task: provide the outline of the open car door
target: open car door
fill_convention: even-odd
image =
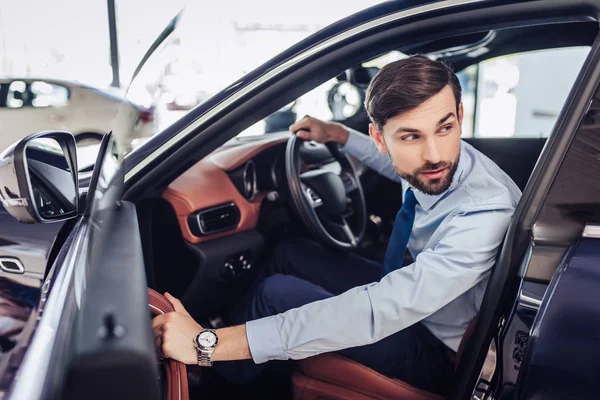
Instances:
[[[68,132],[46,131],[28,136],[0,155],[0,175],[2,204],[12,216],[25,223],[46,223],[66,221],[53,246],[53,258],[46,274],[38,307],[31,316],[24,330],[31,338],[0,366],[5,371],[14,370],[4,398],[27,399],[53,398],[70,399],[172,399],[188,399],[185,366],[171,361],[163,361],[161,368],[155,350],[151,327],[151,315],[172,311],[171,305],[158,294],[148,290],[137,211],[133,203],[121,200],[121,190],[124,181],[123,160],[130,147],[131,134],[138,124],[125,109],[125,104],[118,113],[112,132],[103,139],[87,193],[80,193],[78,185],[76,145],[73,136]],[[148,51],[133,77],[175,28],[176,17],[163,32]]]
[[[166,369],[158,367],[150,321],[151,315],[172,311],[170,304],[157,293],[148,290],[138,216],[135,205],[121,199],[124,178],[123,159],[132,147],[131,141],[135,134],[138,121],[132,120],[124,105],[117,115],[112,134],[104,138],[101,153],[91,183],[84,216],[88,223],[88,229],[83,240],[87,242],[87,260],[81,258],[77,260],[82,270],[86,270],[87,284],[81,295],[81,314],[76,326],[76,351],[68,370],[62,398],[132,399],[187,398],[187,390],[185,366],[171,361],[163,364]],[[145,64],[173,31],[177,21],[176,17],[159,36],[144,57],[134,74],[132,85]]]

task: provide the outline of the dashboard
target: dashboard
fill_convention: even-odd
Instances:
[[[219,309],[230,307],[236,300],[243,288],[251,282],[257,271],[256,265],[267,241],[285,230],[285,225],[289,220],[287,210],[288,188],[285,163],[286,147],[290,133],[272,133],[259,138],[240,138],[227,143],[192,166],[170,184],[161,195],[167,208],[159,211],[160,216],[156,232],[156,240],[153,246],[158,281],[163,285],[162,289],[179,295],[191,314],[200,317]],[[301,172],[319,168],[340,172],[341,167],[325,145],[306,141],[300,150]],[[357,173],[361,173],[360,163],[354,159]]]
[[[175,211],[180,229],[186,241],[196,244],[256,228],[262,202],[266,199],[275,200],[286,186],[285,149],[290,133],[277,133],[258,138],[240,138],[223,146],[194,165],[169,185],[161,196],[171,204]],[[317,168],[328,169],[338,173],[342,170],[325,145],[312,142],[305,142],[300,152],[302,172]]]
[[[263,138],[220,148],[194,165],[169,185],[161,196],[171,204],[175,211],[184,239],[195,244],[255,228],[258,221],[261,204],[268,192],[276,190],[285,182],[285,163],[283,158],[289,134],[276,134]]]

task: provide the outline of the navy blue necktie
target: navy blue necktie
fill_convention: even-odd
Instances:
[[[396,217],[392,232],[386,252],[382,277],[393,271],[402,267],[405,254],[415,218],[415,209],[417,201],[413,192],[410,188],[406,192],[402,206]]]

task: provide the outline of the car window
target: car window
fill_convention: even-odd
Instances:
[[[308,92],[289,104],[243,131],[239,136],[246,136],[261,135],[267,133],[287,131],[290,125],[307,115],[323,120],[345,122],[351,118],[365,112],[364,105],[367,83],[360,86],[354,85],[337,77],[327,81]],[[375,72],[388,63],[408,57],[404,53],[397,51],[392,51],[377,58],[361,64],[364,70],[375,68]]]
[[[68,104],[69,98],[69,91],[66,87],[41,81],[36,81],[31,83],[30,90],[32,97],[32,107],[60,107]]]
[[[29,96],[28,95],[26,84],[24,81],[12,81],[9,86],[7,101],[6,106],[9,108],[19,108],[24,106],[28,101]]]
[[[575,47],[526,52],[493,58],[471,66],[457,73],[463,90],[463,137],[496,138],[504,137],[525,138],[545,138],[549,136],[560,111],[589,51],[589,47]],[[307,114],[323,120],[343,121],[363,110],[365,91],[334,78],[324,83],[242,132],[239,136],[247,136],[287,130],[290,125]],[[374,67],[379,69],[388,63],[407,57],[402,52],[393,51],[361,65],[366,68]]]
[[[560,111],[589,51],[589,47],[576,47],[527,52],[503,56],[487,60],[467,68],[457,74],[463,89],[463,137],[497,138],[502,137],[527,138],[545,138],[550,135]]]
[[[60,107],[68,104],[70,92],[66,87],[41,81],[34,81],[29,84],[23,81],[12,81],[9,87],[6,106],[10,108],[35,107],[37,108],[50,107]]]
[[[330,120],[334,119],[334,111],[336,115],[351,112],[354,105],[360,100],[355,93],[351,93],[351,89],[344,89],[342,86],[341,90],[348,90],[349,99],[347,100],[351,105],[347,107],[330,108],[328,104],[328,94],[338,83],[337,79],[331,79],[320,85],[291,103],[278,110],[264,119],[259,121],[242,132],[238,135],[239,137],[261,135],[268,133],[287,131],[290,125],[294,123],[305,115],[309,115],[324,120]]]

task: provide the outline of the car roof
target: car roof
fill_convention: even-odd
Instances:
[[[76,81],[49,77],[39,76],[30,76],[8,75],[0,75],[0,81],[5,82],[18,80],[27,82],[40,81],[57,84],[69,87],[77,87],[94,88],[93,86]]]
[[[448,61],[458,70],[470,65],[478,63],[484,60],[504,55],[551,48],[579,46],[590,46],[598,33],[598,23],[590,21],[562,22],[562,29],[558,30],[555,25],[534,25],[494,30],[486,30],[481,32],[458,36],[454,36],[429,42],[422,42],[398,49],[406,54],[424,53]]]

